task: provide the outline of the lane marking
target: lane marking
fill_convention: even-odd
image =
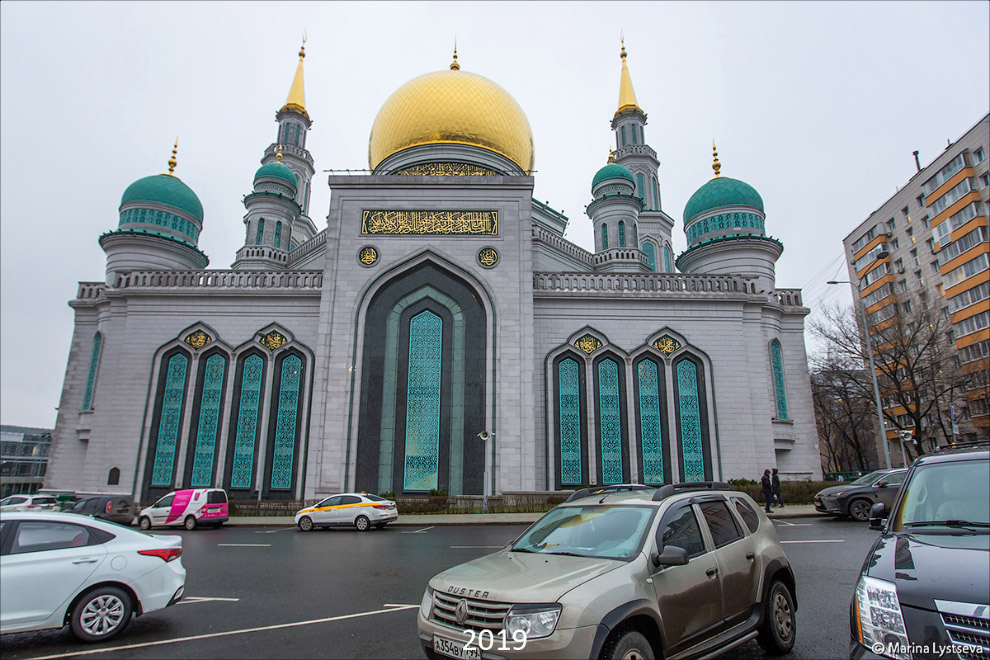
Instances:
[[[786,523],[782,521],[779,521],[780,524],[783,524],[790,527],[797,526],[813,526],[809,523]]]
[[[296,528],[292,527],[286,527],[288,528],[271,530],[255,531],[256,534],[270,534],[282,532],[287,531],[292,531]]]
[[[797,543],[844,543],[846,540],[790,540],[786,541],[780,541],[781,545],[786,543],[790,544]]]
[[[781,520],[773,520],[772,523],[777,524],[789,526],[796,526],[794,525],[796,524]]]
[[[435,526],[431,526],[429,527],[423,528],[419,530],[411,531],[404,531],[400,533],[407,534],[413,534],[424,533],[428,530],[435,528]]]
[[[213,597],[198,597],[193,596],[189,597],[185,597],[177,603],[178,605],[187,604],[192,604],[204,602],[237,602],[241,599],[237,598]]]
[[[452,549],[493,549],[491,548],[500,549],[506,546],[500,545],[477,545],[473,546],[469,545],[454,545],[449,547]]]
[[[34,657],[29,660],[53,660],[57,658],[63,658],[148,647],[249,633],[289,628],[357,618],[413,609],[417,609],[421,605],[397,604],[385,604],[386,609],[377,610],[312,620],[229,631],[190,636],[165,640],[93,649]]]
[[[263,544],[241,543],[220,543],[216,545],[219,547],[271,547],[271,544]]]

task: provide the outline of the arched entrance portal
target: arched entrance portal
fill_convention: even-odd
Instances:
[[[432,262],[425,262],[393,278],[375,293],[367,309],[364,324],[356,476],[356,488],[370,491],[402,493],[426,493],[433,489],[447,491],[449,495],[483,493],[484,444],[476,435],[485,428],[485,381],[487,316],[478,291],[462,278]]]

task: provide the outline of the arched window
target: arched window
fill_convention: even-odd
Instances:
[[[274,240],[274,248],[280,248],[282,225],[281,221],[277,221],[275,229]]]
[[[618,225],[618,235],[619,247],[626,247],[625,225],[624,221],[619,220]]]
[[[256,237],[256,245],[262,245],[263,238],[264,232],[264,226],[265,222],[263,217],[258,222],[257,234]]]
[[[659,196],[658,189],[658,185],[657,181],[655,177],[651,177],[653,197],[653,210],[660,210]]]
[[[273,396],[272,425],[269,431],[271,442],[268,461],[271,473],[270,490],[291,490],[295,480],[295,463],[297,455],[297,442],[299,434],[300,420],[303,362],[300,356],[294,353],[287,353],[276,365],[275,380],[277,384],[277,395]]]
[[[657,360],[647,357],[635,364],[638,413],[637,417],[642,484],[660,484],[669,482],[669,461],[665,459],[668,444],[667,435],[666,394],[663,366]]]
[[[655,247],[651,242],[647,241],[642,244],[641,248],[647,257],[649,267],[652,272],[656,272],[656,262]]]
[[[82,407],[83,411],[92,409],[92,398],[100,359],[102,344],[102,334],[97,332],[94,336],[90,363]]]
[[[631,244],[634,246],[638,245],[638,230],[637,225],[634,221],[631,226],[632,236]]]
[[[773,381],[775,394],[776,412],[777,419],[782,420],[789,420],[783,372],[781,345],[776,338],[770,342],[770,355]]]
[[[235,380],[231,426],[231,438],[228,442],[227,473],[228,477],[225,481],[230,489],[251,489],[255,486],[253,481],[261,404],[263,393],[265,370],[265,360],[259,352],[253,352],[240,359]]]
[[[664,267],[664,272],[668,273],[673,272],[672,255],[671,251],[668,245],[664,245],[663,249]]]
[[[602,250],[606,250],[609,249],[608,237],[607,224],[603,223],[602,226]]]
[[[620,130],[621,130],[621,145],[622,147],[626,146],[627,142],[626,133],[626,127],[627,126],[623,125]]]
[[[645,201],[645,181],[643,175],[638,173],[636,176],[637,186],[636,195],[641,200]]]
[[[222,353],[216,352],[200,361],[198,381],[196,389],[197,395],[193,410],[193,425],[192,448],[187,453],[187,473],[189,477],[189,485],[194,488],[209,487],[213,486],[214,469],[216,464],[216,451],[219,438],[220,418],[223,407],[223,395],[226,381],[227,359]]]
[[[150,446],[151,454],[149,462],[150,477],[148,482],[151,487],[172,488],[179,434],[182,426],[189,360],[188,356],[180,350],[176,350],[163,357],[160,370],[158,392],[156,398],[155,415],[152,426],[153,434]]]
[[[109,470],[107,482],[107,485],[119,485],[120,471],[118,467],[114,467]]]
[[[633,123],[631,126],[630,124],[632,143],[634,145],[638,143],[637,134],[637,126]]]
[[[404,474],[403,487],[405,491],[423,491],[437,488],[440,465],[441,384],[443,332],[443,319],[429,310],[424,310],[409,320],[409,346],[407,387]]]
[[[583,361],[579,363],[575,358],[567,356],[556,361],[557,426],[559,454],[559,485],[571,485],[585,483],[584,453],[585,419],[583,408],[582,383]]]
[[[603,358],[598,361],[595,367],[597,428],[598,434],[599,484],[624,483],[626,474],[624,456],[626,449],[625,409],[623,392],[624,374],[624,365],[611,358]]]
[[[674,366],[678,420],[679,449],[682,481],[704,481],[710,479],[710,450],[708,446],[707,411],[705,388],[704,369],[700,362],[690,357],[682,357]]]

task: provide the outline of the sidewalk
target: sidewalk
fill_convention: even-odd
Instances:
[[[504,524],[531,524],[541,517],[543,513],[504,513],[482,514],[410,514],[402,515],[400,510],[399,520],[388,524],[392,526],[415,527],[421,528],[444,525],[481,525]],[[294,526],[294,518],[289,516],[239,516],[230,518],[226,524],[230,526],[266,527],[281,526]],[[772,519],[815,517],[823,515],[816,512],[813,505],[789,505],[781,509],[774,510],[768,517]]]

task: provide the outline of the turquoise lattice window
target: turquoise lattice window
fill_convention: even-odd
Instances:
[[[182,411],[186,385],[186,374],[188,366],[188,358],[180,353],[174,355],[168,360],[164,387],[151,482],[151,486],[171,486],[173,473],[175,453],[182,420]]]
[[[602,249],[605,250],[609,249],[607,224],[602,223]]]
[[[780,343],[775,339],[770,342],[770,354],[775,395],[776,408],[777,412],[777,419],[784,420],[789,419],[787,405],[782,362],[782,353]]]
[[[276,224],[274,238],[274,248],[280,248],[281,235],[282,229],[282,224],[280,220]]]
[[[91,410],[92,399],[98,367],[100,359],[102,344],[102,334],[98,332],[94,336],[90,363],[82,407],[82,410]]]
[[[191,487],[212,487],[214,460],[227,360],[222,354],[214,354],[206,360],[205,371],[199,405],[199,416],[191,478]]]
[[[609,358],[598,362],[598,377],[599,415],[598,424],[600,443],[600,455],[602,479],[603,484],[623,482],[622,448],[623,444],[619,382],[619,372],[617,363]]]
[[[265,223],[264,218],[260,218],[258,223],[256,239],[256,245],[261,245],[263,240],[264,230],[264,225]]]
[[[627,126],[623,125],[620,130],[621,130],[621,145],[622,147],[626,146],[627,142],[626,133],[626,127]]]
[[[241,373],[240,396],[231,471],[231,488],[252,488],[255,446],[260,402],[262,390],[264,367],[264,361],[259,355],[251,355],[244,360]]]
[[[652,272],[656,272],[656,259],[655,248],[653,244],[649,242],[646,242],[642,244],[641,248],[647,257],[649,267]]]
[[[669,246],[665,245],[663,248],[664,266],[664,272],[668,272],[668,273],[673,271],[672,262],[672,254]]]
[[[658,211],[660,208],[658,189],[658,184],[656,178],[652,176],[651,181],[652,185],[653,201],[653,208]]]
[[[619,221],[618,226],[618,233],[619,247],[626,247],[626,240],[625,225],[624,221]]]
[[[297,419],[302,367],[302,360],[295,355],[288,355],[282,363],[274,441],[271,481],[271,489],[290,489],[293,481],[293,463],[296,440]]]
[[[646,197],[646,193],[645,182],[644,178],[642,174],[636,174],[637,188],[636,196],[641,200],[645,201]]]
[[[696,364],[686,359],[679,362],[676,367],[676,376],[678,384],[679,415],[680,419],[682,476],[683,481],[705,481],[705,468],[701,422],[700,396],[698,386],[699,382]]]
[[[664,482],[663,447],[665,441],[661,419],[661,394],[658,365],[653,360],[643,359],[637,367],[639,398],[638,402],[640,422],[643,484],[659,484]]]
[[[438,488],[439,463],[442,347],[443,319],[426,309],[412,318],[410,322],[407,388],[405,451],[403,488],[408,491],[422,491]]]
[[[581,441],[581,424],[579,378],[579,364],[574,359],[568,358],[558,364],[558,388],[559,410],[558,424],[560,431],[560,467],[562,484],[580,484],[582,480]]]

